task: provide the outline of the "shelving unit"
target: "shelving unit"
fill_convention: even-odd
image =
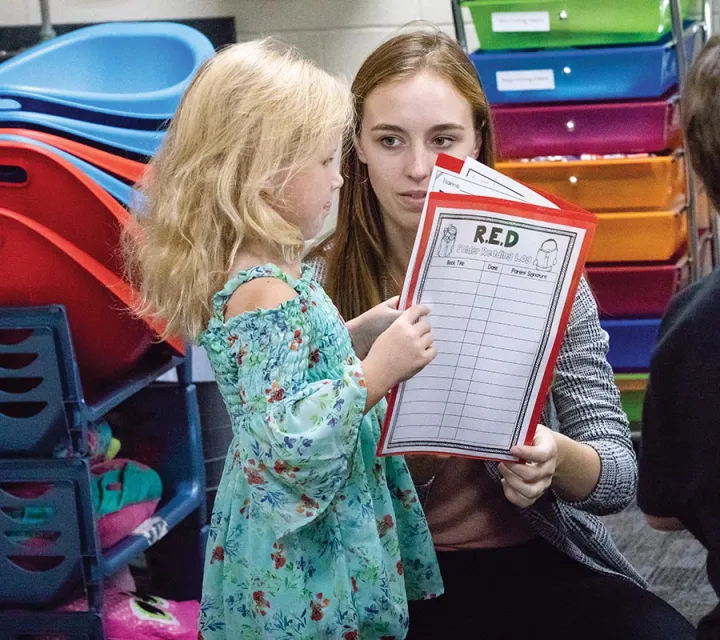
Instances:
[[[590,7],[570,0],[565,3],[519,0],[511,2],[470,2],[479,22],[480,51],[469,53],[460,0],[451,0],[457,40],[473,61],[486,88],[500,136],[506,131],[513,142],[503,149],[509,159],[523,161],[503,163],[499,168],[511,177],[562,196],[598,214],[599,222],[586,272],[598,300],[602,326],[611,334],[609,358],[629,414],[637,420],[638,395],[642,401],[652,348],[664,308],[673,293],[705,276],[718,260],[720,233],[717,219],[690,166],[680,137],[681,93],[691,62],[706,40],[709,30],[709,3],[696,0],[670,0],[655,32],[649,27],[657,14],[650,11],[651,2],[631,7],[618,2]],[[650,190],[683,196],[681,200],[648,203]],[[613,11],[608,34],[598,29],[600,13]],[[675,167],[663,178],[656,170],[662,165]],[[524,79],[522,85],[505,82],[505,75]],[[488,48],[484,49],[481,34],[487,35]],[[612,159],[613,154],[626,154],[626,159]],[[639,422],[635,422],[634,435],[639,438]],[[634,130],[626,124],[638,117]],[[634,160],[633,153],[650,154]],[[522,75],[533,71],[531,80]]]
[[[699,268],[700,240],[700,234],[697,222],[697,206],[695,194],[695,179],[688,162],[686,164],[687,195],[686,210],[688,221],[688,240],[689,262],[691,273],[691,281],[695,282],[703,276]],[[684,39],[684,28],[681,11],[680,0],[669,0],[671,11],[673,46],[677,56],[679,88],[681,89],[688,69],[692,61],[687,59],[685,48],[676,45]],[[467,40],[461,5],[461,0],[450,0],[454,22],[456,37],[458,42],[469,55]],[[717,260],[720,239],[716,215],[711,215],[713,265]],[[707,20],[710,12],[706,9],[709,3],[705,3],[705,21],[700,24],[707,34],[709,27]]]
[[[196,389],[190,379],[190,360],[171,356],[157,344],[130,376],[86,401],[82,390],[65,311],[59,306],[32,308],[0,308],[0,452],[0,640],[23,640],[49,631],[66,633],[66,638],[102,639],[102,600],[104,579],[126,566],[131,559],[162,541],[166,554],[175,547],[183,556],[183,563],[163,563],[166,585],[174,585],[183,599],[198,598],[204,557],[205,523],[205,484]],[[92,505],[87,438],[87,428],[110,413],[128,417],[122,449],[155,469],[163,481],[163,496],[155,513],[121,541],[105,551],[100,550]],[[53,613],[53,607],[81,589],[87,599],[87,613]],[[77,456],[65,459],[52,459],[52,445],[65,438],[70,440]],[[178,383],[156,383],[157,377],[176,368]]]

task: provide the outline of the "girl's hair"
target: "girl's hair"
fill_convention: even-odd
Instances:
[[[437,29],[411,31],[395,36],[378,47],[363,63],[352,85],[356,116],[354,131],[345,134],[341,171],[345,182],[340,194],[337,226],[334,234],[311,253],[311,257],[326,258],[326,278],[324,287],[345,318],[353,318],[383,301],[382,283],[388,276],[389,252],[382,215],[370,182],[366,165],[359,161],[352,134],[360,135],[365,100],[375,88],[385,83],[409,78],[422,72],[430,72],[450,82],[468,102],[472,110],[476,132],[482,142],[478,160],[492,168],[495,156],[494,132],[488,102],[475,68],[458,44],[451,38]]]
[[[287,261],[298,259],[305,245],[300,230],[281,217],[283,186],[289,177],[342,135],[352,120],[352,104],[347,86],[288,48],[268,39],[229,46],[207,61],[190,84],[171,123],[162,147],[152,161],[140,188],[138,212],[139,233],[127,233],[124,240],[128,275],[139,291],[138,313],[167,323],[164,337],[178,333],[195,339],[206,327],[211,314],[213,294],[221,288],[241,247],[251,245]]]

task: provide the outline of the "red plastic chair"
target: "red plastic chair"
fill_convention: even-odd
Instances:
[[[65,159],[59,157],[44,149],[21,143],[0,141],[0,206],[6,208],[38,222],[70,242],[118,275],[123,275],[123,263],[120,247],[120,234],[122,229],[136,224],[134,218],[108,193],[84,173]]]
[[[83,386],[89,394],[130,372],[154,341],[154,327],[132,315],[129,310],[135,302],[136,294],[132,287],[121,278],[74,245],[46,227],[27,217],[6,209],[0,209],[0,306],[17,306],[61,304],[66,307]],[[167,342],[178,354],[183,354],[183,343],[177,339]]]
[[[51,134],[39,131],[19,128],[2,128],[3,133],[28,137],[56,147],[80,158],[104,170],[132,183],[138,182],[147,168],[145,164],[118,156],[75,141]]]

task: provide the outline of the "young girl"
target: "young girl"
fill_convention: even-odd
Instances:
[[[353,341],[364,346],[362,363],[354,353],[350,334],[334,306],[300,261],[305,241],[319,232],[341,181],[332,157],[352,113],[347,88],[314,66],[264,40],[229,47],[205,64],[187,91],[145,184],[146,209],[139,241],[130,247],[131,271],[138,276],[144,311],[166,320],[168,333],[181,332],[196,339],[207,350],[233,423],[234,435],[215,503],[206,564],[199,637],[205,640],[279,638],[316,639],[405,638],[408,625],[407,598],[425,598],[442,593],[432,542],[405,463],[401,458],[376,459],[375,451],[385,404],[378,404],[391,387],[422,369],[435,357],[425,307],[415,307],[401,314],[382,304],[349,325]]]

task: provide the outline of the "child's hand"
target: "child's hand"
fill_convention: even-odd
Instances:
[[[378,336],[390,327],[390,326],[402,313],[397,307],[399,295],[379,304],[357,317],[349,321],[346,325],[350,333],[355,351],[360,359],[364,359],[367,355]]]
[[[430,311],[428,307],[421,305],[415,305],[402,313],[388,329],[379,336],[373,345],[363,363],[368,391],[367,409],[371,408],[395,385],[412,377],[430,363],[438,353],[434,348],[430,324],[424,318]]]

